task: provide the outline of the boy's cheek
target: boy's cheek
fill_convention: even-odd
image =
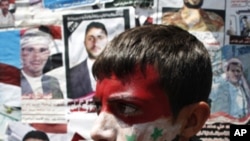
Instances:
[[[154,121],[136,124],[134,124],[128,129],[124,129],[123,132],[124,133],[126,138],[134,138],[135,140],[142,141],[152,140],[163,141],[171,141],[178,138],[179,134],[180,134],[181,124],[179,123],[173,125],[170,119],[171,118],[159,118],[155,120]]]

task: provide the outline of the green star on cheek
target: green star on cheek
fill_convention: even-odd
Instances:
[[[126,140],[129,141],[136,141],[136,136],[134,134],[130,136],[128,135],[126,135]]]
[[[151,136],[153,139],[155,141],[161,136],[162,136],[162,133],[163,129],[154,128],[154,130],[152,134],[151,135]]]

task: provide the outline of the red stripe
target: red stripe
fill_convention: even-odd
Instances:
[[[13,85],[20,86],[20,69],[17,68],[13,66],[1,63],[0,64],[0,82],[3,83],[9,84]]]

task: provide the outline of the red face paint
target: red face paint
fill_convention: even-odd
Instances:
[[[167,96],[163,90],[160,86],[159,79],[158,75],[152,67],[147,67],[145,77],[140,70],[136,71],[133,75],[129,76],[131,81],[123,83],[120,79],[119,81],[114,75],[112,78],[106,78],[101,81],[97,83],[96,96],[95,94],[96,99],[100,100],[101,104],[101,112],[108,112],[112,114],[116,117],[128,124],[132,124],[141,123],[152,121],[160,117],[169,117],[171,114],[170,108]]]

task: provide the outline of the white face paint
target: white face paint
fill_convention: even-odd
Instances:
[[[181,127],[181,123],[178,123],[172,124],[170,118],[161,118],[157,119],[154,121],[144,123],[129,125],[116,118],[115,116],[106,112],[101,112],[99,116],[91,133],[92,138],[96,141],[100,140],[115,141],[171,141],[177,137],[179,135]]]
[[[141,124],[137,124],[132,126],[133,133],[137,136],[137,141],[158,141],[171,141],[179,134],[181,126],[182,125],[178,123],[173,125],[169,119],[170,118],[162,118],[155,120],[156,121]]]

